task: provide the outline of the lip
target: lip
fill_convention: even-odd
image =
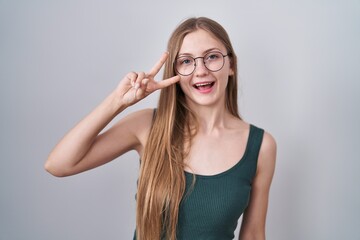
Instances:
[[[215,81],[205,81],[201,82],[198,82],[193,84],[192,87],[198,92],[204,94],[212,92],[213,88],[215,84]]]

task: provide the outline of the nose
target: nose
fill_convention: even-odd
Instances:
[[[205,65],[204,60],[203,58],[197,58],[195,61],[195,72],[194,72],[196,76],[202,76],[207,74],[209,70],[207,68]]]

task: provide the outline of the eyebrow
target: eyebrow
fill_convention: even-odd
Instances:
[[[210,52],[215,50],[216,51],[222,52],[219,48],[213,47],[215,48],[211,48],[204,51],[203,54],[204,55]],[[193,56],[193,54],[187,53],[180,53],[179,52],[178,57],[181,56]]]

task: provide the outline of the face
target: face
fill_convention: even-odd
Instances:
[[[181,47],[179,51],[178,57],[190,57],[195,58],[196,67],[193,73],[187,76],[181,76],[180,85],[182,90],[185,94],[186,100],[190,107],[195,105],[212,106],[218,105],[221,106],[225,106],[225,92],[229,76],[233,75],[233,70],[231,69],[229,57],[224,57],[224,65],[220,70],[215,72],[211,71],[204,66],[204,60],[211,62],[215,55],[207,54],[211,52],[220,52],[224,55],[228,55],[225,47],[221,42],[206,31],[201,29],[200,29],[185,36]],[[207,59],[197,58],[207,56]],[[185,60],[186,64],[189,60]],[[192,59],[190,58],[183,58],[186,59]]]

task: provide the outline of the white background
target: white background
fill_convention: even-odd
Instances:
[[[76,176],[61,179],[53,177],[43,170],[43,165],[51,149],[68,130],[105,98],[128,71],[148,71],[166,48],[168,37],[176,26],[187,17],[206,16],[215,19],[227,29],[239,59],[240,109],[243,119],[271,132],[278,142],[278,159],[271,192],[267,222],[267,240],[319,240],[358,239],[360,232],[360,162],[359,154],[360,112],[360,2],[343,0],[267,1],[116,1],[82,1],[0,0],[0,98],[1,116],[0,155],[0,240],[65,240],[132,239],[135,223],[135,192],[139,158],[133,151],[104,166]],[[158,94],[154,95],[123,113],[156,106]]]

